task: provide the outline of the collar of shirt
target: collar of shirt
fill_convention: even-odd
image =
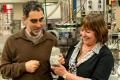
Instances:
[[[94,47],[93,46],[92,50],[91,50],[84,56],[85,57],[81,59],[77,62],[76,66],[78,66],[82,63],[86,61],[90,58],[95,54],[99,54],[100,49],[102,48],[103,44],[97,43],[96,43]],[[81,47],[82,41],[78,42],[78,44],[74,46],[75,48],[72,55],[70,59],[70,64],[75,62],[77,56]]]
[[[99,52],[101,48],[101,47],[104,45],[100,43],[96,43],[94,47],[93,46],[92,50],[94,53],[99,54]],[[79,48],[79,51],[82,45],[82,41],[83,40],[79,41],[77,45],[76,45],[73,47],[77,48],[77,51]]]
[[[38,35],[35,37],[31,36],[29,32],[27,31],[29,30],[25,30],[25,34],[27,38],[33,42],[35,44],[39,43],[39,39],[43,36],[43,34],[41,30]]]

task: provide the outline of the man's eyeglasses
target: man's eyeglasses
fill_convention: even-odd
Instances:
[[[37,21],[42,22],[44,18],[39,18],[41,19],[31,19],[29,20],[33,23],[36,23],[39,22]]]

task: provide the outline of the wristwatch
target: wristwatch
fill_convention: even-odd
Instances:
[[[61,76],[65,79],[67,78],[67,74],[63,74],[65,75]]]

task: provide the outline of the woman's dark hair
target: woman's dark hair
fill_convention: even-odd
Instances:
[[[27,17],[29,16],[29,12],[32,11],[36,11],[34,10],[38,11],[42,10],[44,12],[42,5],[37,1],[28,1],[28,2],[24,4],[23,9],[23,15]]]
[[[108,29],[107,29],[105,21],[103,15],[99,13],[94,13],[92,12],[90,13],[86,16],[84,18],[82,22],[81,26],[86,29],[89,29],[95,32],[95,36],[97,40],[97,42],[104,43],[108,40]]]

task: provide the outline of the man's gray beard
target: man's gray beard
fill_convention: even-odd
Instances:
[[[39,36],[43,28],[41,27],[35,30],[34,28],[31,28],[30,35],[34,37],[38,36],[38,34]]]
[[[31,37],[36,38],[42,35],[42,29],[42,28],[38,30],[40,31],[32,30],[30,33]]]
[[[30,35],[34,37],[38,35],[40,32],[31,31],[30,34],[32,34]]]

